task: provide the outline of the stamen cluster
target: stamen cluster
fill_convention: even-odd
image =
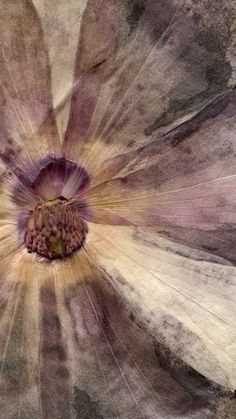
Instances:
[[[25,244],[29,252],[37,252],[38,254],[50,259],[54,259],[71,255],[73,252],[81,248],[85,239],[88,229],[86,224],[80,217],[77,210],[71,206],[68,201],[58,199],[58,200],[40,203],[35,207],[26,225],[25,240]]]

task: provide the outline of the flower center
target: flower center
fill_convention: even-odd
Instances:
[[[36,205],[26,225],[25,239],[25,244],[29,252],[35,252],[49,259],[61,258],[70,255],[75,251],[81,248],[85,239],[88,229],[86,224],[80,217],[76,209],[69,205],[69,201],[58,199]]]

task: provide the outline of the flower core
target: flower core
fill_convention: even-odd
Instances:
[[[63,199],[57,199],[55,200],[37,204],[31,214],[26,225],[25,239],[25,244],[29,252],[36,252],[40,255],[50,259],[60,258],[71,255],[74,251],[79,250],[82,246],[88,231],[87,225],[80,217],[77,210],[70,205],[70,201]]]

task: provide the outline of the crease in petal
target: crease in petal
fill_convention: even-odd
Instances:
[[[29,414],[33,417],[40,414],[39,379],[39,332],[38,289],[39,282],[36,277],[32,263],[27,263],[25,258],[21,255],[16,264],[12,263],[12,270],[11,275],[14,285],[5,305],[3,306],[0,320],[1,324],[1,359],[0,388],[1,396],[0,409],[7,415],[18,414],[22,415]],[[9,403],[9,392],[11,395],[11,403]],[[8,272],[6,279],[9,280],[10,276]]]
[[[136,317],[141,324],[144,322],[149,331],[195,369],[223,386],[235,388],[235,323],[233,314],[235,305],[234,297],[235,277],[234,267],[224,266],[210,262],[195,261],[171,252],[161,250],[155,242],[155,235],[142,231],[137,235],[135,228],[127,227],[117,227],[92,225],[87,243],[87,250],[106,273],[112,282],[135,312]]]
[[[78,87],[72,96],[71,101],[70,115],[64,141],[64,148],[67,156],[79,159],[79,155],[80,143],[87,134],[96,105],[97,98],[103,82],[108,76],[110,69],[112,56],[116,46],[116,34],[118,21],[117,10],[117,4],[113,0],[105,1],[88,1],[85,8],[82,19],[74,72],[74,79]]]
[[[120,417],[128,415],[135,418],[146,417],[151,419],[155,415],[168,419],[181,415],[193,419],[199,419],[211,412],[218,404],[220,389],[213,389],[212,384],[187,370],[184,379],[178,370],[170,372],[163,361],[152,338],[143,327],[139,327],[134,320],[136,313],[132,303],[127,304],[127,299],[113,280],[113,287],[109,286],[108,276],[102,272],[90,256],[90,242],[88,248],[59,263],[42,262],[23,251],[15,262],[10,264],[12,270],[6,279],[15,285],[5,305],[0,306],[1,341],[3,350],[3,373],[0,380],[1,408],[7,412],[55,417],[62,412],[66,416],[70,411],[82,417],[85,411],[92,417]],[[7,388],[11,388],[13,381],[12,404],[8,403]],[[100,238],[97,233],[95,238],[91,238],[94,246]],[[111,255],[112,266],[116,266],[116,259]],[[201,396],[198,393],[199,384],[204,390]],[[150,252],[147,257],[154,257]]]
[[[200,411],[195,409],[192,397],[183,383],[170,377],[166,371],[158,366],[158,358],[156,359],[152,338],[136,325],[133,321],[129,310],[125,309],[124,302],[103,278],[103,276],[89,259],[86,264],[81,264],[78,259],[77,283],[66,288],[56,286],[56,293],[62,321],[61,330],[65,342],[71,342],[67,348],[68,358],[67,366],[71,375],[71,383],[74,396],[73,407],[79,416],[83,415],[84,409],[88,411],[91,417],[94,413],[99,417],[117,417],[127,415],[137,418],[142,417],[152,418],[156,414],[164,418],[174,418],[177,413],[187,417],[197,418],[200,413],[207,412],[208,408],[202,400]]]
[[[70,100],[74,90],[78,89],[78,83],[74,82],[73,76],[76,52],[83,13],[88,0],[70,0],[65,3],[64,0],[49,1],[43,2],[40,0],[33,0],[34,5],[40,17],[48,50],[51,73],[52,96],[53,102],[60,140],[63,141],[68,121],[70,108]]]
[[[100,222],[106,224],[106,212],[112,212],[114,219],[119,217],[135,225],[155,225],[159,233],[188,246],[204,250],[222,257],[231,262],[235,261],[234,239],[235,211],[235,140],[234,136],[235,122],[235,91],[208,106],[196,117],[147,146],[121,156],[107,162],[107,172],[101,168],[91,186],[84,200],[85,206],[90,207],[91,221],[97,222],[95,215],[99,214]],[[111,180],[107,179],[110,170]],[[127,162],[122,166],[123,161]]]
[[[236,7],[232,2],[223,10],[220,4],[215,8],[214,25],[211,18],[211,9],[205,1],[195,2],[182,2],[166,1],[155,3],[147,1],[138,6],[124,2],[122,9],[118,7],[119,25],[116,40],[117,47],[112,56],[113,65],[109,74],[97,91],[93,91],[92,97],[96,104],[88,114],[91,123],[85,123],[85,132],[80,127],[79,117],[80,113],[76,100],[87,115],[86,96],[83,101],[83,81],[71,104],[71,116],[74,111],[74,117],[69,120],[67,141],[69,146],[69,131],[75,129],[75,136],[72,142],[77,141],[78,157],[94,171],[98,170],[98,153],[100,164],[107,159],[135,150],[152,142],[161,135],[191,119],[216,98],[220,97],[233,85],[234,69],[227,56],[227,50],[234,41],[230,28],[230,17]],[[93,76],[87,73],[88,81],[93,87]],[[140,11],[135,16],[135,6]],[[168,72],[168,83],[165,77]],[[76,130],[76,120],[79,126]]]

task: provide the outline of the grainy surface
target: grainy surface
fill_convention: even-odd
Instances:
[[[236,4],[235,0],[2,0],[0,14],[0,169],[1,177],[0,234],[0,417],[4,419],[176,419],[236,419],[236,356],[236,281],[235,261],[236,189],[236,94]],[[80,217],[89,227],[83,247],[68,258],[50,261],[28,253],[24,245],[25,226],[38,203],[62,197],[70,200]]]

